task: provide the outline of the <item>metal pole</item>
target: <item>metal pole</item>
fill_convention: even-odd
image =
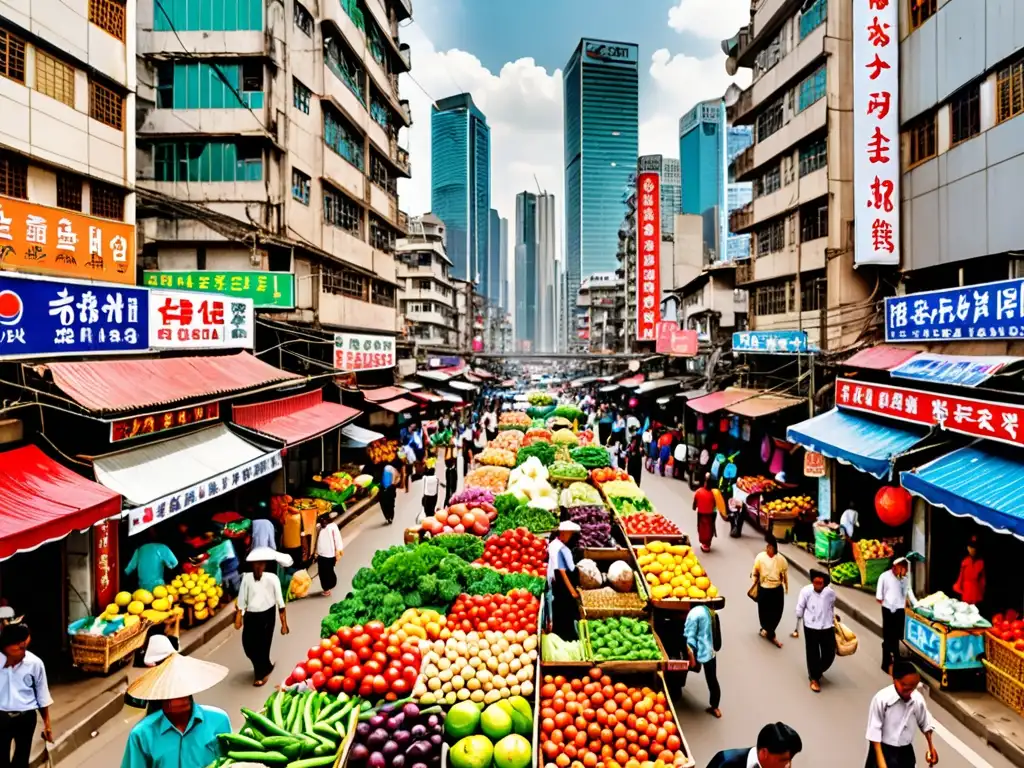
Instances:
[[[809,389],[808,397],[809,418],[814,418],[814,400],[813,400],[815,392],[815,360],[813,355],[810,355],[810,362]]]

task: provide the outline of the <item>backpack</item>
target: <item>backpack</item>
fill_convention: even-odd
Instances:
[[[713,649],[716,653],[720,651],[722,647],[722,634],[720,620],[715,610],[708,609],[710,615],[712,631],[713,645]]]

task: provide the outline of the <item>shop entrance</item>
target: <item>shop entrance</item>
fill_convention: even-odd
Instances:
[[[32,651],[42,659],[51,673],[59,669],[68,659],[61,653],[67,637],[67,577],[64,552],[64,541],[57,541],[30,551],[22,552],[0,563],[0,593],[17,615],[21,615],[32,630]]]

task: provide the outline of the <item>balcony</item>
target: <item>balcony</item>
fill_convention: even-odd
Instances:
[[[411,47],[407,44],[403,43],[399,45],[400,57],[405,64],[407,70],[411,70]]]
[[[389,144],[389,149],[388,156],[392,163],[407,177],[411,175],[411,169],[408,151],[402,148],[398,145],[397,139],[392,138]]]
[[[741,262],[737,262],[735,277],[735,283],[738,285],[750,282],[754,279],[753,259],[748,259]]]
[[[751,144],[734,158],[731,164],[731,169],[733,173],[733,177],[738,181],[744,181],[749,180],[744,178],[754,167],[754,144]]]
[[[399,210],[397,213],[397,217],[396,222],[398,227],[403,233],[407,233],[409,228],[409,218],[406,212]]]
[[[727,108],[727,117],[730,123],[735,124],[742,124],[746,122],[744,118],[750,115],[754,105],[753,92],[754,86],[752,85],[744,89],[735,103]]]
[[[753,145],[755,168],[759,168],[800,143],[806,138],[826,126],[828,97],[826,96],[792,117],[780,130]]]
[[[748,203],[742,207],[733,211],[729,217],[729,231],[732,233],[740,233],[750,228],[753,224],[754,218],[753,207],[753,203]]]
[[[825,45],[825,33],[827,25],[823,23],[811,32],[770,69],[762,74],[748,89],[752,94],[754,103],[763,104],[772,100],[784,89],[794,85],[794,79],[826,54]]]
[[[438,326],[445,328],[454,328],[454,318],[446,318],[442,313],[435,311],[415,312],[405,309],[405,315],[407,320],[415,324],[424,324]],[[440,338],[440,333],[436,336],[432,336],[432,338]],[[422,338],[417,336],[416,338]]]

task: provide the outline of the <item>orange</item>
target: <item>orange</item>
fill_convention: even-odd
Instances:
[[[552,702],[552,707],[556,713],[564,711],[565,705],[565,700],[557,698]]]
[[[588,738],[588,735],[585,731],[581,730],[575,734],[573,741],[577,749],[582,749],[586,747]]]
[[[583,764],[584,768],[596,768],[598,760],[597,761],[597,756],[590,752],[586,752],[583,757]]]
[[[612,731],[606,728],[601,730],[600,738],[604,744],[611,744],[614,739]]]
[[[598,739],[601,734],[601,727],[597,722],[593,722],[588,725],[586,730],[587,734],[590,739]]]
[[[627,728],[622,723],[618,723],[614,726],[613,731],[614,735],[618,738],[622,738],[626,736]]]
[[[619,750],[614,754],[614,758],[618,763],[623,764],[629,760],[629,756],[625,750]]]
[[[559,768],[568,768],[571,761],[569,757],[563,753],[559,753],[555,759],[555,765]]]

